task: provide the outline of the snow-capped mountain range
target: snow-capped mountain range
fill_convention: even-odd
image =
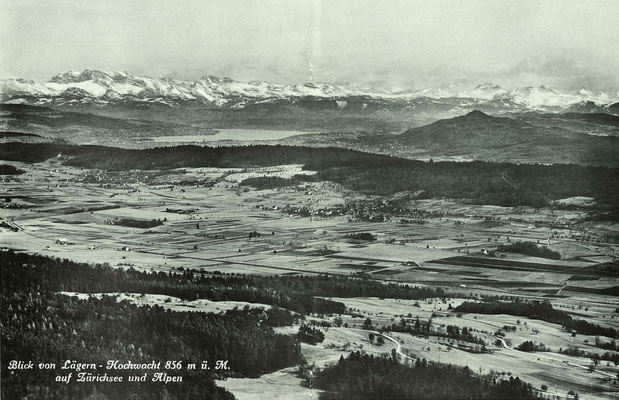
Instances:
[[[243,108],[248,105],[285,100],[293,101],[306,98],[335,100],[339,108],[346,107],[346,100],[352,98],[364,98],[389,102],[419,102],[421,98],[433,101],[449,101],[456,106],[470,106],[480,104],[499,104],[502,109],[557,111],[584,104],[603,108],[619,101],[619,93],[591,92],[585,89],[569,92],[562,92],[545,86],[533,87],[524,87],[508,90],[490,83],[483,84],[471,89],[457,89],[453,87],[419,90],[389,90],[358,86],[335,85],[324,83],[312,83],[285,85],[258,81],[243,82],[211,76],[206,76],[196,81],[186,81],[167,78],[155,78],[131,75],[124,72],[108,72],[96,70],[84,70],[83,72],[71,71],[56,75],[48,82],[38,82],[20,79],[0,79],[0,98],[1,102],[67,106],[76,105],[105,105],[131,102],[176,105],[186,102],[196,102],[223,108]]]

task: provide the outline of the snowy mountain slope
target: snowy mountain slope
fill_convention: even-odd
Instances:
[[[250,104],[285,100],[292,102],[299,99],[308,98],[338,100],[337,107],[346,109],[346,99],[352,97],[379,100],[391,103],[409,103],[413,104],[439,102],[455,107],[468,107],[482,105],[505,111],[520,110],[561,111],[575,105],[589,103],[604,107],[619,101],[619,93],[594,93],[584,89],[567,93],[545,87],[525,87],[508,90],[488,82],[471,89],[458,89],[454,87],[418,90],[400,90],[396,91],[319,83],[311,83],[287,85],[258,81],[242,82],[208,75],[196,81],[186,81],[167,78],[156,78],[130,75],[124,72],[109,72],[94,70],[79,71],[69,71],[55,76],[48,82],[38,82],[20,79],[10,79],[0,80],[0,100],[4,102],[17,103],[58,105],[85,104],[102,105],[131,102],[176,105],[186,102],[196,102],[223,108],[243,108]]]

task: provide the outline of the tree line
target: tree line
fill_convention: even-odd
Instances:
[[[490,375],[476,375],[469,368],[428,362],[424,359],[418,359],[412,367],[398,362],[394,353],[388,359],[360,353],[354,352],[347,358],[341,357],[338,363],[327,367],[317,373],[313,383],[315,387],[326,391],[321,398],[329,400],[342,399],[401,399],[405,398],[424,399],[532,399],[537,398],[534,394],[531,385],[513,377],[507,380],[502,380]]]
[[[560,310],[554,309],[549,301],[534,301],[530,302],[524,301],[505,302],[491,301],[484,302],[465,302],[454,309],[454,312],[486,314],[505,314],[530,318],[544,321],[561,325],[568,330],[587,335],[599,335],[613,338],[617,338],[617,330],[613,328],[600,326],[581,319],[574,319],[567,313]]]
[[[138,271],[134,269],[113,268],[107,265],[78,263],[68,260],[16,252],[10,250],[2,254],[0,265],[14,263],[19,265],[26,264],[30,267],[19,270],[3,269],[3,279],[15,283],[22,281],[29,282],[33,290],[65,291],[89,293],[124,292],[170,295],[185,300],[195,300],[201,298],[217,301],[231,300],[274,305],[301,313],[343,314],[347,311],[343,303],[323,298],[335,296],[340,297],[371,297],[413,299],[422,299],[446,296],[441,288],[416,287],[391,283],[386,284],[368,279],[339,277],[331,275],[309,276],[261,276],[237,274],[207,274],[186,270],[175,272]]]
[[[118,302],[115,296],[91,297],[85,300],[54,293],[51,289],[56,283],[48,284],[32,275],[38,270],[36,262],[40,257],[25,263],[26,259],[4,251],[0,258],[3,278],[0,282],[0,330],[2,369],[1,397],[9,399],[26,398],[69,399],[100,398],[127,399],[233,399],[232,394],[215,385],[214,371],[200,369],[201,361],[208,361],[212,367],[219,360],[227,360],[232,371],[226,373],[250,377],[298,364],[302,359],[299,343],[294,337],[274,333],[272,326],[291,323],[292,316],[287,310],[275,309],[267,310],[235,309],[223,314],[169,311],[160,306],[137,306],[126,301]],[[199,366],[194,370],[182,369],[169,372],[183,378],[182,382],[165,384],[151,381],[153,371],[141,370],[114,370],[107,373],[125,377],[122,383],[93,382],[83,383],[72,379],[68,384],[54,382],[57,375],[64,374],[62,370],[8,371],[8,362],[12,360],[58,363],[68,360],[104,365],[109,360],[131,361],[137,363],[180,361],[185,366],[191,362]],[[140,375],[148,372],[152,374],[146,382],[127,382],[128,375]]]
[[[64,161],[69,165],[85,168],[95,168],[109,170],[144,170],[192,167],[250,168],[288,164],[304,164],[304,169],[319,171],[315,176],[296,176],[291,182],[304,180],[331,181],[339,183],[350,189],[369,194],[386,195],[404,191],[422,191],[425,198],[443,197],[465,199],[477,204],[543,207],[553,200],[575,196],[589,196],[607,207],[617,204],[619,172],[618,168],[585,166],[570,164],[521,164],[486,162],[425,162],[339,148],[318,148],[295,146],[261,145],[223,147],[209,147],[190,145],[144,149],[127,149],[98,146],[83,146],[53,143],[27,143],[9,142],[0,147],[0,159],[12,161],[40,162],[60,154],[70,156]],[[288,183],[277,179],[253,181],[253,184],[282,186]]]

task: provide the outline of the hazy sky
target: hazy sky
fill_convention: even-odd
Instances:
[[[20,77],[46,80],[55,74],[70,69],[122,70],[135,74],[193,79],[212,74],[244,80],[257,79],[287,82],[307,81],[309,58],[313,61],[314,80],[333,82],[384,82],[415,86],[472,85],[488,81],[510,86],[546,84],[564,88],[619,89],[619,0],[512,1],[368,0],[223,0],[219,1],[159,0],[155,1],[125,0],[72,1],[68,0],[1,0],[0,5],[0,77]]]

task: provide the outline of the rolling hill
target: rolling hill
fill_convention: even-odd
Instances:
[[[407,153],[428,157],[446,157],[481,160],[523,162],[560,163],[573,163],[595,165],[619,165],[619,117],[606,114],[539,114],[535,113],[517,114],[510,117],[497,117],[488,115],[480,111],[473,111],[463,116],[437,121],[428,125],[410,129],[400,134],[374,141],[369,138],[369,145],[380,147],[384,151],[390,149],[394,154],[403,155]]]
[[[102,115],[20,104],[0,104],[0,131],[10,132],[4,140],[18,132],[42,136],[30,136],[30,140],[62,140],[70,143],[110,145],[129,148],[157,147],[152,137],[186,135],[197,136],[212,135],[219,129],[234,127],[249,129],[313,129],[317,132],[270,142],[290,145],[319,147],[334,146],[393,155],[406,158],[472,160],[530,163],[570,163],[613,166],[619,165],[619,116],[603,113],[514,113],[493,116],[477,110],[457,117],[439,120],[424,126],[410,128],[398,135],[391,132],[399,127],[416,124],[406,119],[407,110],[401,110],[401,118],[388,117],[384,119],[341,115],[325,110],[290,110],[286,111],[267,109],[224,110],[201,113],[192,108],[165,108],[159,110],[159,118],[129,118],[121,112]],[[165,122],[166,118],[177,122]],[[318,109],[323,105],[314,104]]]

